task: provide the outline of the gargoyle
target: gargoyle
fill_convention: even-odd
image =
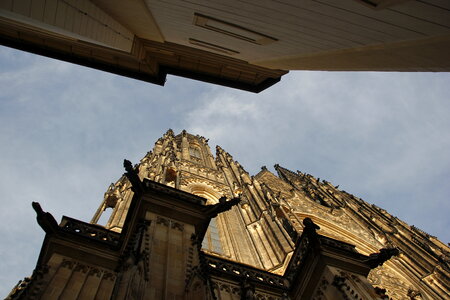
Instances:
[[[320,227],[313,222],[309,217],[303,219],[303,223],[304,227],[303,232],[304,234],[317,235],[316,230],[320,229]]]
[[[366,261],[370,268],[375,268],[382,265],[388,260],[392,257],[400,254],[400,251],[396,248],[383,248],[382,250],[381,248],[379,253],[374,253],[369,255],[369,257]]]
[[[213,205],[207,205],[205,210],[206,214],[210,216],[212,218],[216,217],[219,213],[229,210],[235,205],[239,203],[242,200],[239,198],[234,198],[228,201],[226,201],[226,197],[222,197],[219,199],[219,203],[217,203]]]
[[[59,228],[58,224],[52,215],[48,212],[44,212],[39,203],[37,202],[32,202],[32,206],[35,211],[36,211],[37,217],[36,216],[37,221],[40,226],[46,233],[50,234],[55,233],[58,229]]]
[[[131,183],[132,185],[132,190],[136,193],[138,193],[142,191],[142,188],[141,181],[138,175],[131,162],[130,161],[125,159],[123,165],[126,171],[125,175]]]

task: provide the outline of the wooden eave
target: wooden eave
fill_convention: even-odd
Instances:
[[[250,64],[244,61],[186,46],[165,42],[164,43],[141,39],[135,36],[132,49],[130,53],[64,36],[28,27],[4,18],[0,18],[0,44],[21,50],[81,65],[163,86],[165,84],[167,75],[175,75],[257,93],[280,81],[281,77],[289,71],[274,70]]]

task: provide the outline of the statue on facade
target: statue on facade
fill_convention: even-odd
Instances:
[[[241,299],[244,300],[255,300],[255,289],[254,285],[250,284],[246,278],[242,284],[242,288]]]

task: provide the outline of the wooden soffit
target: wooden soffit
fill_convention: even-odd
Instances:
[[[259,92],[278,82],[287,71],[270,69],[250,64],[244,61],[205,51],[186,46],[165,42],[152,41],[134,37],[131,53],[101,45],[88,42],[62,35],[49,32],[20,24],[9,19],[0,17],[0,43],[6,46],[49,57],[97,69],[160,85],[165,84],[167,74],[175,75],[253,92]]]

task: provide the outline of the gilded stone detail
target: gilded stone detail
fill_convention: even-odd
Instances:
[[[368,278],[369,282],[375,286],[386,290],[386,294],[392,299],[406,300],[410,299],[408,295],[408,291],[412,288],[412,284],[407,282],[399,276],[394,273],[389,267],[383,265],[372,270],[369,274]]]
[[[55,292],[62,299],[76,288],[85,299],[94,298],[98,291],[103,299],[235,299],[296,300],[308,294],[308,299],[441,299],[450,293],[450,248],[436,238],[417,228],[409,225],[380,208],[341,190],[327,181],[299,171],[294,172],[275,164],[276,175],[265,167],[253,177],[225,150],[218,146],[213,157],[206,138],[183,132],[176,135],[169,129],[136,166],[125,160],[126,173],[108,187],[103,199],[90,224],[66,217],[58,225],[52,216],[34,203],[40,225],[47,234],[45,242],[49,249],[72,249],[66,253],[74,256],[52,255],[46,250],[42,252],[49,262],[45,272],[39,269],[30,277],[20,282],[8,299],[35,299]],[[111,213],[104,225],[97,224],[102,214]],[[313,264],[320,259],[325,266],[316,270]],[[327,266],[329,261],[343,266]]]
[[[293,245],[304,230],[302,223],[303,218],[310,218],[321,227],[319,233],[330,238],[346,242],[356,246],[356,250],[366,255],[376,252],[383,248],[393,248],[400,247],[405,254],[396,259],[398,263],[389,265],[390,269],[380,267],[371,272],[369,277],[371,282],[382,289],[393,299],[404,299],[413,282],[420,282],[424,289],[419,291],[425,296],[425,290],[431,293],[428,297],[437,297],[442,290],[443,285],[448,292],[448,280],[450,272],[449,255],[450,249],[440,241],[417,228],[397,219],[384,210],[344,191],[327,181],[299,171],[294,172],[275,164],[276,176],[264,166],[256,176],[250,176],[236,160],[220,146],[216,146],[216,157],[212,155],[206,138],[189,134],[185,130],[177,136],[170,130],[156,142],[153,150],[148,152],[137,167],[140,176],[204,197],[209,204],[217,203],[222,196],[229,198],[240,196],[242,200],[239,208],[235,208],[219,216],[215,222],[214,237],[209,236],[209,242],[213,241],[222,252],[211,249],[203,249],[209,253],[255,266],[282,275],[293,252]],[[132,198],[125,192],[130,189],[129,183],[123,177],[109,188],[98,214],[106,207],[113,207],[114,212],[106,228],[121,228],[126,210]],[[183,231],[177,225],[166,220],[157,219],[156,223]],[[419,274],[408,270],[428,270]],[[401,283],[397,288],[393,285],[396,281]],[[172,170],[167,176],[168,169]]]

